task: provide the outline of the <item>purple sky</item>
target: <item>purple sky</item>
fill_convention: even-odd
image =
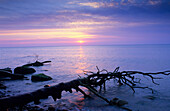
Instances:
[[[86,41],[81,45],[106,45],[129,44],[170,44],[170,0],[0,0],[0,47],[33,46],[51,46],[74,45],[79,45],[78,40]]]

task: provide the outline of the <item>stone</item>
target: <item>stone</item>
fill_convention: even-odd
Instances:
[[[0,69],[0,71],[6,71],[12,73],[12,72],[11,68],[7,67],[8,68]]]
[[[44,85],[44,87],[50,87],[50,85]]]
[[[118,100],[118,98],[112,98],[114,99],[110,100],[110,105],[116,105]]]
[[[126,104],[128,104],[128,102],[123,100],[119,100],[118,98],[113,98],[110,102],[111,105],[115,105],[122,106]]]
[[[53,79],[51,77],[46,75],[42,73],[38,74],[36,74],[31,76],[31,80],[34,81],[47,81]]]
[[[126,104],[128,104],[128,102],[123,100],[118,100],[117,104],[118,106],[122,106]]]
[[[4,85],[0,83],[0,89],[5,89],[8,88]]]
[[[37,71],[33,68],[23,67],[18,67],[14,69],[14,73],[17,74],[31,74],[36,72]]]

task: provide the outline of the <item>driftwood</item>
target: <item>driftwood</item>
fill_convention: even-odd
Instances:
[[[43,88],[30,93],[27,93],[19,95],[8,97],[0,98],[0,107],[2,110],[11,107],[17,106],[21,106],[21,107],[30,102],[34,101],[35,104],[38,104],[40,99],[43,99],[49,97],[47,96],[52,96],[55,102],[57,100],[55,99],[60,99],[62,95],[62,91],[68,91],[71,93],[72,93],[72,89],[76,89],[74,90],[79,91],[86,97],[89,96],[82,90],[81,90],[79,86],[84,86],[97,96],[99,97],[111,105],[116,105],[124,109],[129,110],[131,110],[130,109],[122,107],[122,105],[126,104],[125,100],[124,103],[121,103],[118,98],[114,98],[113,100],[109,100],[106,98],[102,97],[94,87],[100,86],[100,91],[103,85],[104,89],[105,90],[106,90],[105,83],[108,80],[112,79],[116,79],[119,84],[122,85],[124,84],[128,86],[135,92],[134,88],[141,88],[145,89],[145,88],[149,89],[153,91],[151,88],[147,87],[140,87],[135,85],[140,82],[140,79],[135,78],[135,74],[139,74],[150,77],[153,83],[157,85],[159,85],[153,80],[161,78],[157,78],[153,76],[155,75],[161,74],[164,75],[170,75],[170,71],[159,72],[153,73],[145,73],[137,71],[125,71],[119,72],[119,67],[118,67],[112,72],[108,72],[108,71],[104,69],[100,71],[98,67],[97,66],[98,72],[96,73],[89,71],[84,71],[86,76],[88,77],[80,78],[75,80],[69,81],[71,82],[62,83],[52,86]]]
[[[36,62],[23,65],[24,66],[43,66],[45,64],[43,63],[48,63],[52,61],[46,61],[42,62],[36,61]]]

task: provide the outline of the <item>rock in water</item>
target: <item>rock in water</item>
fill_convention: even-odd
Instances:
[[[6,86],[1,83],[0,84],[0,89],[6,89]]]
[[[14,69],[14,73],[17,74],[31,74],[35,72],[36,72],[36,70],[32,68],[24,67],[18,67]]]
[[[118,100],[117,104],[118,106],[122,106],[126,104],[128,104],[128,102],[123,100]]]
[[[31,80],[34,81],[47,81],[53,79],[51,77],[46,75],[42,73],[38,74],[32,75]]]
[[[123,100],[119,100],[118,98],[114,98],[110,101],[110,105],[115,105],[122,106],[126,104],[128,104],[128,102]]]
[[[11,73],[12,73],[12,72],[11,68],[7,67],[8,68],[0,69],[0,71],[7,71]]]

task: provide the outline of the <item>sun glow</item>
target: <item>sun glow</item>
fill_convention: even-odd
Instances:
[[[81,44],[85,42],[85,41],[79,40],[80,41],[76,41]]]

